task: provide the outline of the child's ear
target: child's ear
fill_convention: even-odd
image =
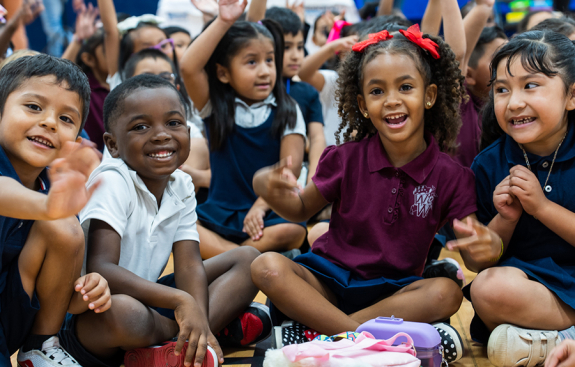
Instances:
[[[429,109],[433,107],[436,101],[437,95],[437,85],[434,84],[430,84],[427,88],[425,93],[424,100],[424,105],[426,109]]]
[[[567,97],[568,99],[566,107],[566,110],[570,111],[575,110],[575,84],[574,84],[570,86],[569,93]]]
[[[468,86],[473,86],[477,84],[475,77],[475,70],[469,66],[468,66],[466,70],[465,81]]]
[[[216,74],[219,81],[225,84],[227,84],[231,81],[230,80],[229,70],[223,66],[219,64],[216,64]]]
[[[106,146],[110,154],[113,158],[118,158],[119,156],[119,152],[115,136],[108,132],[104,132],[103,139]]]
[[[366,105],[365,100],[362,94],[358,94],[357,96],[357,100],[360,112],[365,117],[365,115],[369,113]],[[369,118],[369,114],[368,116],[366,118]]]
[[[83,63],[87,65],[88,67],[93,68],[96,66],[95,58],[93,56],[86,52],[83,52],[80,57]]]

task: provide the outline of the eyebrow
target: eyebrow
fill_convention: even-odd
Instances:
[[[400,82],[409,79],[414,79],[412,76],[408,75],[404,75],[395,79],[396,82]],[[384,81],[380,79],[371,79],[367,84],[367,86],[380,83],[384,84]]]
[[[182,117],[184,117],[184,115],[180,112],[182,111],[175,110],[171,110],[173,111],[169,111],[164,114],[166,116],[178,115]]]
[[[544,78],[544,76],[539,73],[531,73],[518,77],[520,81],[524,81],[531,78]],[[493,82],[495,83],[505,83],[508,81],[506,80],[498,79]]]
[[[21,96],[26,97],[30,97],[35,98],[39,100],[44,103],[46,103],[50,100],[46,97],[35,93],[26,93]],[[66,105],[62,108],[66,111],[76,114],[78,118],[81,118],[81,115],[79,111],[75,108],[71,106],[67,105]]]

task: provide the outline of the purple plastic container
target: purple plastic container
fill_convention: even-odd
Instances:
[[[370,333],[377,339],[388,339],[400,332],[404,332],[412,337],[417,354],[417,358],[421,360],[422,367],[441,367],[443,360],[443,348],[441,345],[441,338],[437,330],[430,324],[414,322],[406,322],[402,319],[393,317],[379,317],[366,322],[359,327],[356,332],[366,331]],[[399,337],[394,344],[397,345],[406,342],[405,338]]]

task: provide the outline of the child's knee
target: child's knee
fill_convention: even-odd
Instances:
[[[55,251],[60,255],[75,259],[79,259],[83,260],[85,245],[85,238],[80,224],[76,216],[52,221],[38,221],[34,223],[31,234],[37,235],[45,242],[47,251]]]
[[[284,261],[289,259],[278,253],[272,252],[268,252],[261,255],[252,262],[251,267],[251,272],[252,280],[257,287],[263,291],[282,278],[282,275],[285,271]]]
[[[243,267],[244,266],[249,268],[254,260],[262,254],[255,247],[249,246],[242,246],[232,250],[235,263]]]
[[[435,278],[433,283],[429,286],[429,302],[439,308],[445,311],[447,318],[457,312],[461,305],[463,297],[463,293],[457,284],[453,280],[446,278]]]
[[[478,313],[491,312],[490,310],[495,310],[499,313],[502,313],[509,309],[513,309],[517,307],[517,297],[514,295],[519,291],[514,284],[514,278],[512,273],[506,268],[491,268],[482,271],[476,277],[471,285],[470,293],[474,307]]]
[[[112,296],[112,307],[107,311],[101,314],[101,318],[97,321],[116,339],[134,340],[134,337],[145,339],[154,334],[155,328],[152,312],[149,308],[130,296],[120,294]]]

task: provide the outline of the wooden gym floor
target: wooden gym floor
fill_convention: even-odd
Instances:
[[[464,299],[461,307],[457,313],[451,318],[452,325],[457,329],[464,341],[466,350],[464,357],[459,361],[450,365],[456,367],[491,367],[492,365],[487,358],[486,348],[478,343],[471,341],[469,333],[469,325],[474,314],[470,302]],[[269,348],[270,342],[268,339],[252,347],[240,349],[224,349],[226,362],[223,366],[230,367],[262,367],[265,354],[265,350]],[[462,266],[468,284],[475,277],[475,273],[468,270],[463,266],[463,262],[459,253],[448,251],[444,249],[441,254],[440,258],[449,257],[456,259]],[[262,303],[266,303],[266,297],[261,292],[256,296],[255,301]],[[173,272],[173,263],[170,261],[165,271],[166,274]],[[12,358],[12,365],[16,367],[16,354]]]

